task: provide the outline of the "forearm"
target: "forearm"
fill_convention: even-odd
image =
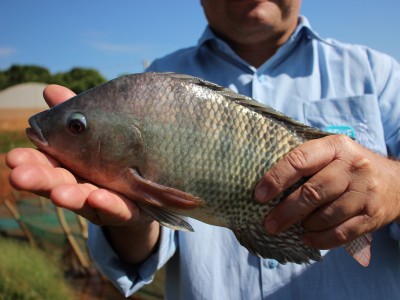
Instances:
[[[103,228],[109,241],[114,250],[122,260],[130,264],[137,264],[142,262],[154,252],[157,246],[160,234],[160,226],[158,222],[154,221],[150,223],[144,222],[137,225],[128,227],[116,226],[115,227],[109,226]]]

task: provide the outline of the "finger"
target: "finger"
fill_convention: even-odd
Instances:
[[[42,165],[36,164],[28,164],[26,165],[21,165],[13,169],[10,174],[10,182],[15,188],[19,190],[23,190],[38,194],[47,197],[49,196],[51,190],[55,187],[59,185],[66,184],[72,184],[77,183],[76,178],[70,172],[65,169],[61,168],[55,168],[51,166]]]
[[[330,163],[335,157],[335,149],[331,146],[331,142],[326,138],[321,138],[323,139],[314,140],[307,142],[299,146],[290,152],[281,160],[274,165],[263,177],[258,184],[255,191],[255,197],[257,201],[264,203],[271,200],[303,178],[312,175]],[[315,151],[316,148],[320,151]]]
[[[123,224],[126,225],[132,222],[136,222],[140,218],[145,219],[141,217],[139,208],[136,206],[135,202],[115,192],[104,189],[98,189],[90,194],[88,198],[88,203],[93,207],[97,209],[100,222],[107,225],[112,226],[119,225]],[[147,220],[147,214],[146,217]]]
[[[287,229],[291,226],[300,222],[316,210],[330,203],[342,195],[347,189],[349,182],[349,175],[346,170],[347,166],[340,161],[335,160],[312,177],[273,209],[267,216],[265,220],[265,226],[267,231],[272,234],[277,234]],[[314,229],[320,227],[325,229],[326,223],[311,223]],[[337,174],[341,174],[339,177]]]
[[[51,191],[49,197],[55,205],[72,211],[86,218],[91,221],[95,221],[97,219],[97,215],[94,208],[93,208],[88,205],[86,200],[90,193],[98,189],[97,187],[91,184],[85,183],[87,184],[65,184],[54,187]]]
[[[333,227],[337,226],[349,219],[357,215],[362,213],[364,208],[364,203],[357,197],[352,197],[349,200],[349,195],[354,193],[346,193],[334,201],[323,207],[311,213],[307,218],[302,221],[302,224],[307,232],[326,230]]]
[[[54,159],[46,154],[35,149],[29,148],[16,148],[7,153],[6,158],[6,164],[12,169],[17,167],[17,166],[29,164],[38,164],[48,166],[58,167],[59,163]]]
[[[349,183],[345,193],[336,199],[332,203],[315,211],[305,219],[302,223],[305,228],[310,231],[319,231],[334,227],[355,216],[364,214],[369,216],[371,220],[374,220],[373,225],[377,226],[376,220],[382,219],[382,215],[386,215],[383,208],[374,196],[376,190],[382,185],[374,179],[374,174],[375,168],[370,163],[369,159],[361,159],[356,162],[348,165],[348,172]],[[334,182],[344,178],[343,175],[346,172],[341,172],[342,175]]]
[[[43,96],[49,107],[52,107],[76,95],[74,92],[65,87],[59,85],[53,84],[46,87],[43,92]]]
[[[370,232],[369,217],[365,215],[358,215],[335,227],[325,231],[319,232],[309,232],[304,235],[303,240],[306,245],[319,249],[330,249],[344,245],[349,243],[366,233]]]
[[[80,184],[76,185],[64,185],[56,187],[51,193],[50,197],[55,205],[71,210],[96,224],[114,226],[122,224],[132,220],[134,216],[136,217],[138,210],[135,204],[126,198],[120,195],[104,189],[100,189],[92,184]]]

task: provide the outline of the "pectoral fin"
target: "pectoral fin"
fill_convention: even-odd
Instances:
[[[157,221],[163,226],[167,227],[174,230],[179,230],[188,232],[192,232],[194,231],[192,227],[189,223],[184,220],[185,217],[179,215],[171,212],[162,208],[141,203],[136,203],[140,208]]]
[[[138,199],[138,200],[142,200],[143,203],[147,203],[154,206],[161,207],[183,209],[191,209],[200,206],[203,202],[201,199],[190,194],[176,189],[161,185],[146,179],[139,175],[137,171],[133,169],[129,169],[128,174],[128,179],[132,187],[132,191]]]

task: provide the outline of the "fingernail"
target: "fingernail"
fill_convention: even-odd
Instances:
[[[270,234],[275,234],[277,232],[278,228],[278,223],[273,219],[268,219],[270,220],[266,220],[265,224],[264,224],[266,231]]]
[[[255,196],[257,201],[264,202],[267,196],[267,187],[263,186],[259,187],[258,187],[255,192]]]

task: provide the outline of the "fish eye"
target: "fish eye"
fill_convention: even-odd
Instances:
[[[86,130],[87,126],[87,121],[85,115],[84,115],[81,113],[72,113],[68,119],[66,124],[69,131],[75,134],[80,134],[84,132]]]

